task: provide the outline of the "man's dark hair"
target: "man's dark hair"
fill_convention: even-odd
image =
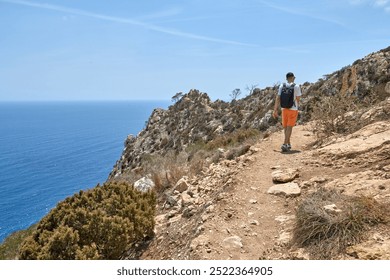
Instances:
[[[286,79],[291,78],[289,77],[294,77],[294,74],[292,72],[288,72],[286,75]]]

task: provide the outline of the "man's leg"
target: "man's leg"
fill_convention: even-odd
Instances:
[[[293,127],[292,126],[289,126],[285,127],[284,131],[285,137],[284,144],[291,144],[290,141],[291,136]]]

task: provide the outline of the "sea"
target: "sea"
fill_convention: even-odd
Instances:
[[[121,155],[126,137],[130,134],[137,135],[144,127],[153,109],[158,108],[166,109],[169,105],[169,101],[114,101],[84,102],[6,102],[0,103],[0,243],[12,232],[27,228],[37,222],[49,212],[57,203],[81,190],[86,190],[105,182],[114,165]]]

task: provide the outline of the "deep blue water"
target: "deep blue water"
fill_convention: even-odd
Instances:
[[[123,143],[128,134],[137,134],[144,126],[154,108],[168,108],[169,101],[128,101],[126,102],[90,102],[0,103],[0,242],[8,235],[14,231],[26,228],[40,220],[52,208],[60,201],[82,189],[88,189],[105,182],[113,166],[120,156],[123,149]]]

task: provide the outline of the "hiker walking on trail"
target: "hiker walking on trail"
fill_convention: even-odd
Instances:
[[[292,130],[296,123],[298,115],[298,109],[301,93],[300,87],[294,83],[295,77],[293,73],[289,72],[286,76],[287,83],[284,83],[279,87],[278,94],[276,97],[275,105],[273,115],[274,119],[278,117],[278,110],[280,105],[282,109],[282,124],[284,128],[284,133],[285,137],[283,145],[281,147],[282,152],[287,152],[291,150],[291,144],[290,140],[292,132]]]

